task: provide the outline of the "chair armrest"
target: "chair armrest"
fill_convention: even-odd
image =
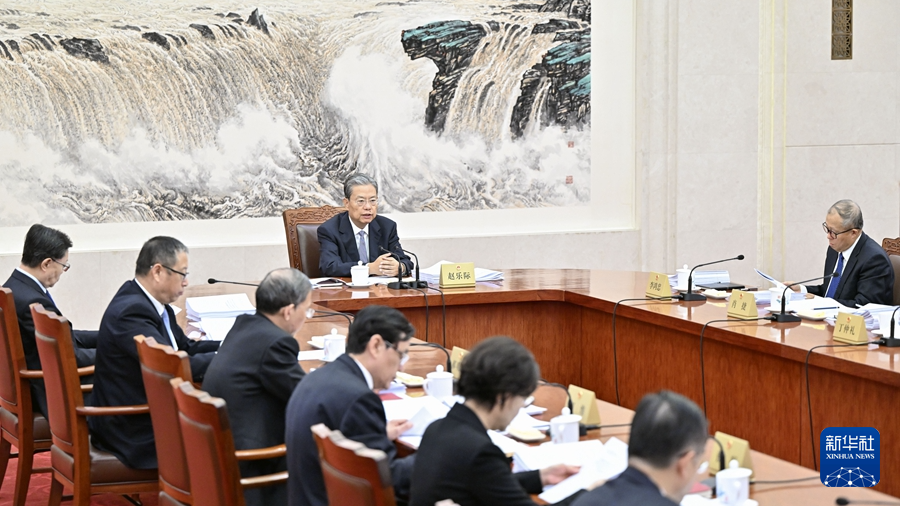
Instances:
[[[288,471],[283,471],[278,473],[247,478],[241,478],[240,483],[242,488],[256,488],[286,483],[288,478]]]
[[[145,404],[143,405],[119,406],[102,407],[88,406],[84,406],[76,408],[76,414],[83,416],[99,416],[122,415],[126,415],[145,414],[149,413],[149,406]]]
[[[19,371],[21,378],[28,379],[38,379],[43,378],[43,374],[42,370],[33,370],[23,369]]]
[[[81,391],[84,392],[92,392],[93,388],[93,384],[88,384],[86,385],[81,385]]]
[[[91,365],[86,367],[78,368],[77,371],[78,375],[81,376],[91,375],[95,373],[94,372],[95,366]]]
[[[239,450],[235,451],[235,456],[237,460],[242,461],[256,460],[281,457],[286,456],[286,448],[285,444],[280,444],[280,445],[264,448],[245,450]]]

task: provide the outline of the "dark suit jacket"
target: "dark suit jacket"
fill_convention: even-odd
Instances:
[[[845,257],[842,275],[833,282],[838,282],[834,297],[839,303],[852,308],[869,303],[876,303],[889,305],[893,304],[894,271],[888,256],[882,247],[863,232],[849,259]],[[834,271],[839,253],[828,247],[823,275],[829,275]],[[807,287],[809,292],[822,296],[826,294],[828,286],[827,282],[819,285]]]
[[[350,268],[360,261],[356,235],[355,237],[348,212],[343,212],[329,219],[318,228],[318,239],[320,246],[319,268],[323,276],[331,276],[346,277],[350,276]],[[413,263],[407,255],[402,251],[397,232],[396,223],[385,217],[376,215],[375,219],[368,226],[368,260],[373,260],[385,253],[379,248],[384,248],[398,255],[406,273],[412,272]]]
[[[391,462],[391,471],[396,495],[406,495],[415,455],[397,460],[395,444],[387,438],[385,414],[382,403],[378,395],[369,389],[362,372],[349,354],[343,354],[333,362],[308,374],[294,391],[287,408],[287,423],[286,438],[289,478],[289,505],[294,506],[328,506],[328,501],[316,446],[309,428],[319,423],[323,423],[332,430],[340,430],[343,435],[370,448],[385,451]]]
[[[98,336],[92,405],[100,407],[143,404],[147,403],[136,345],[133,338],[138,335],[154,338],[158,343],[167,344],[171,342],[162,320],[151,301],[135,281],[131,280],[123,284],[111,301],[102,318]],[[150,414],[137,415],[92,417],[88,419],[92,441],[98,448],[111,452],[130,468],[153,469],[158,467]],[[190,362],[194,381],[201,381],[219,343],[215,341],[196,342],[188,339],[176,322],[174,311],[167,304],[166,308],[178,348],[191,355]]]
[[[36,347],[34,323],[30,308],[32,303],[39,303],[47,310],[62,316],[62,312],[56,307],[54,302],[34,280],[15,269],[3,286],[12,290],[26,363],[29,369],[40,370],[41,366],[39,355]],[[78,367],[85,367],[95,364],[95,350],[97,335],[96,331],[72,331],[73,345]],[[30,380],[34,409],[47,417],[46,397],[43,379]]]
[[[226,401],[236,450],[269,447],[284,443],[286,407],[293,391],[305,374],[298,362],[299,345],[297,341],[262,314],[239,316],[208,368],[202,387],[211,395],[222,398]],[[287,485],[283,485],[245,490],[244,494],[248,506],[287,505]],[[287,470],[286,458],[240,462],[242,477],[258,476]]]
[[[417,461],[412,474],[410,506],[433,506],[438,500],[451,499],[461,506],[477,506],[512,505],[531,506],[535,504],[528,494],[540,493],[542,489],[539,471],[511,474],[509,462],[503,453],[491,440],[481,422],[473,411],[463,404],[456,404],[444,419],[436,421],[427,428],[416,455]]]
[[[629,466],[622,474],[599,487],[579,497],[571,506],[677,506],[677,503],[662,495],[658,486],[651,481],[645,474],[634,468]]]

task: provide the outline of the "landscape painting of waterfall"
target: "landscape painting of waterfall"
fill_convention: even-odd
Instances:
[[[380,184],[380,213],[589,206],[591,199],[591,13],[590,0],[278,0],[247,3],[219,0],[3,0],[0,13],[0,225],[92,223],[274,217],[293,207],[341,205],[343,179],[357,171],[372,175]]]

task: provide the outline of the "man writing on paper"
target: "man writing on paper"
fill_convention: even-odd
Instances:
[[[696,404],[681,395],[666,391],[655,394],[647,394],[640,402],[633,417],[628,450],[628,466],[622,474],[576,500],[572,506],[677,506],[688,491],[706,470],[708,455],[707,445],[708,435],[707,420]]]
[[[829,243],[823,275],[835,274],[835,276],[825,281],[820,285],[801,287],[801,291],[807,291],[820,296],[833,298],[842,305],[852,308],[870,303],[890,305],[893,301],[894,272],[888,256],[882,247],[863,232],[863,216],[860,208],[853,200],[840,200],[831,206],[822,225]]]
[[[12,290],[26,364],[28,369],[41,370],[41,365],[35,342],[35,329],[30,307],[34,303],[39,303],[47,310],[62,316],[48,290],[58,282],[63,273],[69,270],[68,251],[74,244],[65,233],[36,223],[28,231],[25,238],[21,262],[3,286]],[[78,367],[86,367],[94,364],[97,339],[97,331],[72,331],[73,346]],[[34,410],[47,417],[46,397],[43,379],[30,380]],[[90,380],[89,376],[82,380]]]
[[[98,336],[92,405],[100,407],[145,404],[147,400],[134,336],[141,335],[154,338],[157,343],[170,345],[175,349],[185,351],[190,355],[190,363],[194,381],[200,382],[220,343],[216,341],[191,341],[176,323],[175,313],[170,304],[179,298],[188,284],[188,248],[175,238],[160,236],[147,241],[138,254],[134,279],[125,282],[112,299],[102,318]],[[92,444],[102,450],[112,453],[126,466],[138,469],[155,469],[157,465],[154,435],[149,414],[88,417]]]
[[[274,270],[264,277],[256,292],[256,314],[238,316],[207,371],[202,387],[211,395],[226,400],[236,450],[243,450],[270,447],[284,443],[286,407],[292,393],[305,375],[298,362],[299,344],[293,336],[312,315],[311,302],[311,283],[303,273],[296,269],[284,268]],[[244,496],[247,506],[287,506],[287,484],[273,486],[244,489]],[[241,474],[245,478],[287,471],[287,458],[283,458],[240,462]]]
[[[343,206],[349,210],[333,217],[318,227],[318,240],[320,244],[320,254],[319,265],[322,275],[327,276],[350,277],[350,268],[361,262],[368,265],[370,275],[397,276],[399,272],[406,276],[412,270],[412,262],[402,250],[397,233],[396,222],[377,214],[378,198],[378,185],[374,179],[364,174],[355,174],[347,179],[344,185]],[[400,258],[400,263],[388,253],[384,253],[383,249],[395,254]]]
[[[462,362],[457,392],[466,399],[463,404],[455,404],[444,419],[436,421],[427,428],[418,451],[413,474],[410,506],[430,506],[443,499],[451,499],[460,506],[535,505],[529,494],[540,493],[545,485],[556,484],[578,471],[577,467],[559,464],[539,470],[512,474],[507,457],[490,439],[486,430],[505,430],[538,385],[539,369],[530,351],[509,337],[493,337],[477,344]]]
[[[412,423],[405,420],[394,420],[387,422],[382,402],[376,392],[387,388],[408,358],[409,344],[415,329],[397,309],[374,305],[360,310],[349,329],[346,352],[331,363],[308,374],[294,391],[288,404],[286,438],[289,478],[289,505],[294,506],[328,506],[328,500],[316,445],[310,429],[314,425],[322,423],[332,430],[338,430],[347,438],[364,444],[369,448],[383,451],[388,455],[395,494],[406,497],[415,454],[401,459],[396,458],[397,450],[393,441],[402,433],[412,428]]]

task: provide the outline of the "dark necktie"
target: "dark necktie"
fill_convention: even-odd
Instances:
[[[827,298],[833,298],[840,281],[840,276],[842,273],[844,261],[843,254],[840,252],[836,268],[834,272],[834,276],[830,279],[828,289],[825,296]]]

